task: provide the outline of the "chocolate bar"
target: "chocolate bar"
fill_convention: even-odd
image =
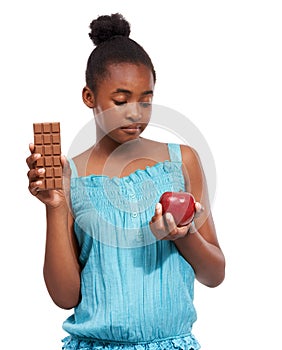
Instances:
[[[39,190],[62,189],[62,167],[60,159],[61,153],[60,125],[59,122],[54,122],[50,123],[33,123],[34,138],[35,152],[41,154],[41,158],[36,161],[36,168],[45,168],[45,173],[39,176],[42,181],[42,185],[39,186]]]

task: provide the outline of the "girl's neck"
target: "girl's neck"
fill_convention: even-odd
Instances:
[[[94,147],[96,152],[95,153],[99,152],[101,154],[108,156],[115,154],[119,156],[127,156],[130,154],[140,154],[140,150],[141,152],[144,138],[139,137],[136,139],[129,141],[125,143],[121,144],[117,142],[105,134],[104,137],[100,138],[97,137],[97,142],[96,142]]]
[[[86,168],[87,174],[103,174],[111,177],[116,176],[121,177],[130,173],[136,170],[135,168],[144,168],[147,163],[148,151],[146,153],[146,140],[140,138],[120,144],[111,139],[107,138],[103,138],[100,142],[96,143],[88,159]]]
[[[87,176],[92,174],[99,175],[106,175],[112,177],[116,176],[121,177],[125,176],[139,169],[144,169],[148,166],[152,166],[159,162],[162,162],[169,159],[169,155],[166,144],[139,137],[139,138],[129,142],[121,144],[118,144],[112,141],[103,139],[76,158],[76,162],[80,176]]]

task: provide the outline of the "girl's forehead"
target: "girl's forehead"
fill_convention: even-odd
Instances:
[[[135,83],[143,83],[150,84],[152,87],[154,84],[153,75],[151,70],[143,64],[139,64],[129,63],[124,63],[109,64],[107,68],[108,73],[106,80],[114,81],[126,84],[131,83],[129,84]]]

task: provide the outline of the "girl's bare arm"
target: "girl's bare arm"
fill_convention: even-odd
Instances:
[[[30,144],[31,155],[26,159],[29,169],[28,175],[29,181],[29,192],[46,205],[46,220],[47,224],[45,256],[43,273],[46,285],[49,293],[54,302],[60,307],[66,309],[72,308],[78,304],[80,297],[80,269],[78,257],[79,253],[78,248],[73,229],[73,219],[69,204],[69,185],[71,172],[66,158],[62,156],[61,160],[63,168],[64,180],[64,190],[53,190],[37,191],[40,184],[40,171],[46,171],[43,169],[35,169],[35,163],[41,154],[34,154],[34,145]]]
[[[80,267],[78,261],[78,249],[76,240],[74,236],[73,227],[73,219],[68,209],[68,205],[61,205],[63,206],[54,208],[46,206],[47,224],[46,242],[44,268],[44,278],[49,293],[55,303],[61,308],[68,309],[75,307],[79,303],[80,297]]]
[[[191,229],[195,232],[174,241],[179,251],[184,257],[193,267],[197,278],[200,282],[208,286],[213,287],[217,286],[223,281],[225,274],[225,259],[218,242],[209,201],[206,181],[199,157],[195,151],[191,148],[186,146],[182,146],[182,152],[184,167],[184,172],[186,180],[186,190],[192,193],[197,201],[204,207],[204,211],[194,221],[195,226]]]
[[[194,270],[197,279],[202,283],[210,287],[214,287],[218,285],[223,281],[225,274],[225,259],[218,242],[209,202],[207,187],[204,174],[197,153],[191,148],[186,146],[182,146],[183,170],[186,182],[186,190],[194,195],[197,202],[197,214],[194,220],[194,225],[189,225],[182,227],[177,227],[171,215],[162,215],[162,207],[158,202],[155,213],[151,222],[151,229],[157,238],[172,240],[184,258],[190,263]],[[204,210],[201,210],[201,205]]]

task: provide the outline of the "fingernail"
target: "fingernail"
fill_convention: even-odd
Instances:
[[[43,168],[39,168],[38,171],[39,174],[43,174],[45,171],[45,169]]]
[[[199,212],[203,212],[204,211],[204,207],[200,204],[202,203],[196,202],[195,206],[196,204],[196,210]]]
[[[161,211],[161,205],[162,204],[158,203],[156,205],[156,211],[159,212]]]
[[[168,221],[172,221],[173,217],[171,213],[166,213],[166,218]]]

